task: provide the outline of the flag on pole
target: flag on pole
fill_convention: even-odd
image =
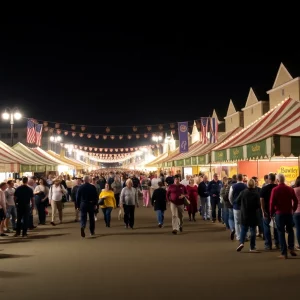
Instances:
[[[36,140],[36,136],[35,125],[32,119],[28,119],[27,122],[27,143],[32,144],[34,144]]]
[[[41,124],[36,124],[35,129],[36,134],[35,132],[36,137],[35,144],[39,147],[41,146],[42,132],[43,125]]]
[[[218,126],[218,122],[216,118],[210,118],[210,143],[217,143]]]
[[[205,118],[201,118],[201,140],[203,144],[207,144],[208,140],[207,138],[208,128],[209,122],[208,124],[208,119],[206,116]]]

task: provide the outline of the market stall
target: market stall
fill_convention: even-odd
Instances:
[[[247,174],[249,176],[257,176],[262,184],[264,175],[270,172],[292,174],[286,177],[289,184],[299,175],[300,136],[300,102],[289,98],[280,103],[267,113],[257,120],[239,132],[215,147],[212,152],[212,162],[237,162],[239,173]]]

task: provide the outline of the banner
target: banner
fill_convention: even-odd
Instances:
[[[180,153],[187,153],[188,151],[188,122],[180,122],[178,123],[178,127],[179,143]]]

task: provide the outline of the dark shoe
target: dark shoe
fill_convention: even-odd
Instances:
[[[274,248],[276,249],[274,250],[280,250],[280,247],[277,243]]]
[[[95,232],[91,233],[90,232],[90,236],[95,236]]]
[[[237,248],[236,251],[239,252],[244,248],[244,244],[240,244]]]
[[[21,234],[17,234],[17,233],[12,236],[14,237],[19,237],[20,235]]]
[[[84,238],[85,238],[85,229],[83,226],[81,229],[81,237]]]
[[[193,221],[196,222],[196,220],[197,219],[193,218]]]
[[[53,226],[55,226],[57,225],[53,222],[49,223]]]
[[[173,230],[172,233],[172,234],[177,235],[177,230]]]
[[[293,250],[288,251],[290,252],[290,255],[294,257],[297,256],[297,253]]]
[[[233,241],[234,240],[235,230],[233,230],[230,235],[230,239]]]
[[[9,236],[7,234],[1,233],[0,236],[4,237],[5,236]]]
[[[181,227],[179,228],[180,232],[183,232],[183,227]]]
[[[162,224],[158,224],[158,227],[161,228],[162,228]]]

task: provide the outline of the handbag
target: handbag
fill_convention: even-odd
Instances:
[[[185,207],[186,206],[190,205],[190,201],[185,197],[183,198],[184,202]]]
[[[105,198],[100,198],[100,200],[98,202],[99,205],[101,206],[105,205],[104,201],[105,203]]]

